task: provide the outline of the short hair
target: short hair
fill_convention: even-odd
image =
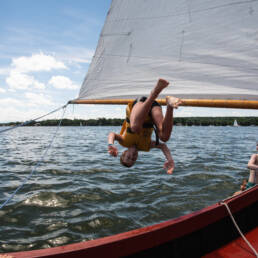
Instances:
[[[120,158],[120,162],[123,166],[128,167],[132,167],[134,164],[135,163],[129,164],[125,162],[124,161],[123,159],[125,155],[128,150],[126,150],[121,154]]]

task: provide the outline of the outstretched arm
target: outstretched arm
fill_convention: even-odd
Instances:
[[[161,143],[157,145],[156,144],[153,140],[151,143],[151,148],[156,148],[161,149],[163,153],[167,160],[164,164],[164,169],[166,169],[168,174],[172,174],[174,170],[174,161],[173,159],[170,151],[165,143]]]
[[[121,141],[123,140],[121,136],[117,134],[114,133],[114,132],[110,132],[112,133],[109,133],[108,138],[108,153],[112,156],[116,157],[118,155],[118,151],[116,147],[114,145],[115,140],[117,141]]]
[[[258,158],[256,154],[253,154],[250,159],[248,163],[248,168],[252,170],[256,170],[254,171],[258,172],[258,165],[255,164],[257,164],[256,159]]]

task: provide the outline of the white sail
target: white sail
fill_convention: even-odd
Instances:
[[[97,48],[87,75],[80,90],[78,99],[132,98],[148,94],[159,77],[164,78],[170,81],[172,86],[168,87],[160,97],[167,95],[174,95],[182,98],[215,99],[258,100],[258,0],[245,0],[241,1],[231,0],[119,0],[113,0],[100,36]]]
[[[234,120],[234,122],[233,126],[238,126],[238,124],[237,120]]]

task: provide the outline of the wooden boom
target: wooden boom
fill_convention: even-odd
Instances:
[[[224,108],[230,108],[251,109],[258,109],[258,101],[256,100],[222,100],[216,99],[218,100],[202,99],[182,99],[183,104],[182,102],[181,106],[203,107]],[[72,100],[68,103],[73,104],[107,104],[120,105],[124,105],[134,101],[134,99],[92,99],[88,100],[74,99],[76,100]],[[166,100],[164,99],[157,99],[158,102],[162,105],[166,105]]]

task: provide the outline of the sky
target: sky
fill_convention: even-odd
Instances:
[[[0,122],[27,121],[44,115],[64,105],[70,100],[77,98],[82,83],[89,67],[91,59],[94,54],[100,32],[102,28],[111,0],[46,0],[42,1],[30,0],[2,0],[0,12]],[[64,116],[71,119],[85,119],[105,117],[110,118],[123,118],[125,114],[125,106],[93,105],[69,105]],[[190,116],[258,116],[258,110],[222,109],[181,107],[175,111],[175,117]],[[46,119],[57,118],[61,117],[61,111],[45,118]]]

